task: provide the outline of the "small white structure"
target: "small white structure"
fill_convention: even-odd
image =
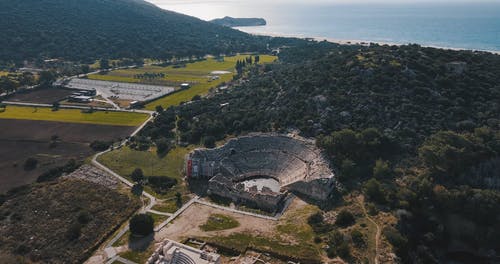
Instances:
[[[188,83],[182,83],[181,85],[181,89],[186,89],[190,88],[190,84]]]
[[[68,99],[69,102],[84,103],[88,103],[92,101],[92,97],[88,96],[76,95],[72,96],[71,95]]]
[[[166,240],[161,243],[159,248],[154,252],[152,256],[148,259],[147,264],[220,264],[220,258],[219,254],[211,253],[200,250],[170,240]]]

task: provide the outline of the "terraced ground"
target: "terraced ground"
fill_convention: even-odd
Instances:
[[[0,119],[34,120],[45,121],[52,121],[72,123],[98,124],[101,125],[128,126],[138,126],[148,119],[148,115],[141,113],[104,111],[96,111],[92,113],[84,113],[80,110],[76,109],[59,109],[58,111],[54,111],[50,108],[40,107],[31,107],[7,106],[5,111],[0,111]]]
[[[156,66],[146,66],[134,69],[127,69],[112,71],[106,74],[94,74],[89,76],[88,79],[124,82],[140,83],[162,85],[179,87],[181,83],[191,83],[191,88],[172,94],[154,101],[146,105],[146,109],[150,110],[154,110],[156,106],[160,105],[165,108],[185,102],[189,101],[196,95],[204,95],[211,89],[231,80],[235,73],[235,65],[238,60],[242,60],[251,55],[238,55],[236,56],[226,57],[222,60],[211,58],[201,61],[186,64],[181,66],[170,66],[166,67]],[[162,73],[166,76],[162,78],[146,79],[133,78],[136,75],[146,73]],[[275,61],[278,57],[266,55],[260,55],[260,63],[269,63]],[[221,78],[214,81],[209,77],[213,71],[226,71],[230,73],[217,75]]]

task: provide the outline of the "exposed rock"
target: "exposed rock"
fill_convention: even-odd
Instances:
[[[111,189],[117,189],[118,185],[118,180],[104,171],[93,166],[89,165],[82,165],[79,169],[68,175],[62,178],[75,178],[98,184]]]

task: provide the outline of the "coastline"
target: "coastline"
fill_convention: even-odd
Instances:
[[[496,55],[500,55],[500,51],[490,50],[473,49],[463,48],[450,47],[434,45],[425,45],[417,43],[401,43],[378,41],[359,40],[351,39],[339,39],[327,37],[315,36],[306,36],[299,34],[286,34],[278,33],[256,32],[252,32],[244,31],[245,27],[234,27],[234,29],[253,35],[260,36],[281,37],[285,37],[305,39],[312,39],[316,41],[325,41],[338,44],[345,45],[361,45],[368,46],[371,42],[379,45],[400,46],[412,44],[417,44],[423,47],[433,48],[445,50],[462,51],[469,51],[486,52],[491,53]]]

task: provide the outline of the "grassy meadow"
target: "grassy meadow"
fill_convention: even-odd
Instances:
[[[194,147],[186,147],[186,148],[178,146],[170,151],[165,157],[159,157],[154,149],[147,151],[139,151],[133,150],[127,147],[124,147],[105,154],[99,157],[99,161],[106,166],[117,173],[129,179],[132,172],[137,168],[141,168],[146,177],[153,176],[165,176],[177,179],[177,185],[172,188],[167,194],[163,195],[156,194],[157,197],[164,199],[171,199],[175,198],[175,193],[179,192],[183,194],[189,193],[183,179],[183,173],[184,159],[185,155],[194,149]],[[146,186],[145,190],[153,194],[155,194],[150,187]]]
[[[50,108],[44,107],[31,107],[11,106],[7,106],[4,111],[0,111],[0,119],[15,119],[28,120],[51,121],[74,123],[80,123],[104,125],[129,126],[138,126],[148,119],[148,114],[123,112],[103,111],[96,111],[92,113],[82,113],[82,111],[78,109],[59,109],[58,111],[54,111]]]
[[[209,217],[209,218],[206,223],[200,226],[200,229],[204,231],[217,231],[230,229],[238,227],[240,225],[238,221],[232,217],[227,215],[218,214],[214,214]]]

